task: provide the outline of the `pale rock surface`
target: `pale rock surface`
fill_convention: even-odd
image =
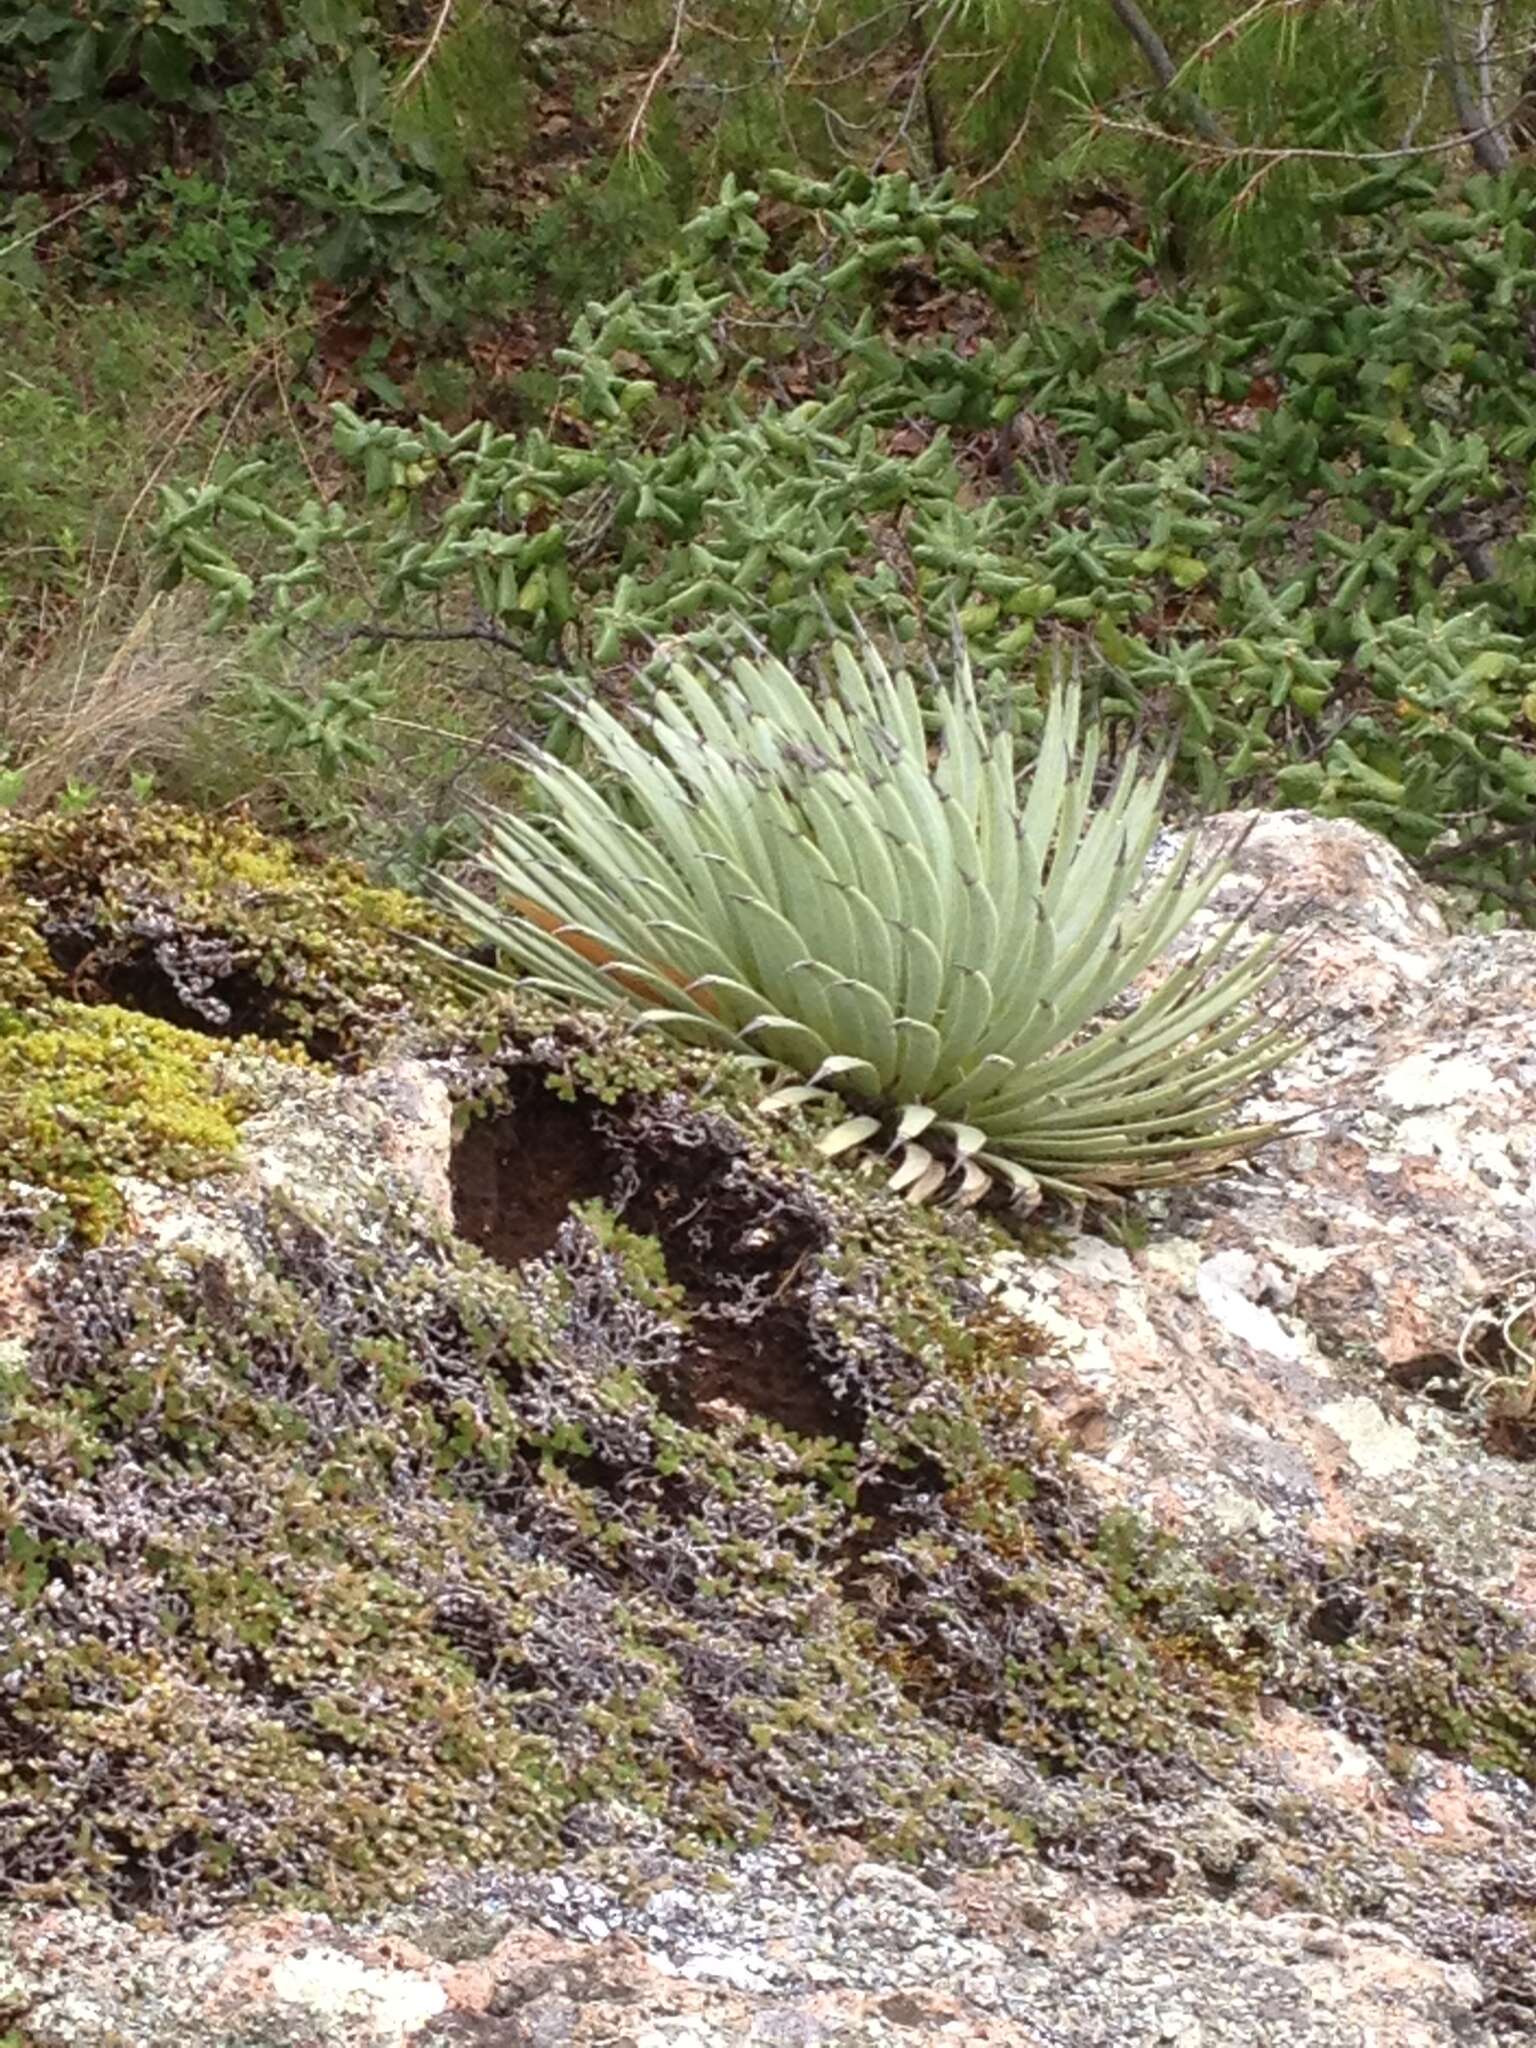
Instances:
[[[1305,1116],[1304,1129],[1239,1173],[1168,1199],[1144,1249],[1128,1253],[1082,1238],[1057,1260],[1003,1259],[987,1280],[1003,1304],[1050,1331],[1063,1369],[1046,1392],[1106,1497],[1152,1512],[1168,1525],[1285,1530],[1313,1542],[1356,1540],[1373,1528],[1432,1534],[1471,1584],[1530,1602],[1536,1589],[1536,1491],[1529,1468],[1489,1458],[1470,1434],[1424,1398],[1397,1390],[1453,1366],[1468,1314],[1536,1256],[1536,932],[1453,938],[1430,892],[1391,849],[1356,824],[1282,812],[1258,820],[1201,923],[1212,931],[1262,887],[1249,923],[1288,934],[1279,990],[1305,1018],[1312,1042],[1273,1081],[1265,1113]]]

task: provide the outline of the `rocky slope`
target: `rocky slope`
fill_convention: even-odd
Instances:
[[[1536,936],[1455,937],[1399,859],[1360,829],[1286,813],[1259,821],[1214,909],[1296,935],[1283,975],[1315,1032],[1268,1104],[1305,1119],[1249,1172],[1147,1206],[1128,1224],[916,1215],[847,1172],[811,1164],[806,1127],[764,1122],[730,1071],[527,1007],[469,1011],[394,932],[419,912],[212,827],[128,820],[1,841],[0,1069],[28,1110],[10,1129],[0,1343],[0,2039],[26,2043],[392,2044],[1103,2043],[1495,2044],[1536,2032],[1536,1483],[1526,1302],[1536,1208]]]

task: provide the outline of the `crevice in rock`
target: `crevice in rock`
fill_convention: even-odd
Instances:
[[[1388,1368],[1388,1375],[1394,1384],[1409,1393],[1420,1396],[1448,1412],[1459,1413],[1466,1409],[1466,1369],[1454,1355],[1444,1352],[1427,1352],[1400,1361]]]
[[[278,992],[249,968],[235,964],[222,941],[199,943],[194,936],[173,942],[123,938],[104,943],[76,932],[44,930],[51,960],[66,977],[70,998],[89,1005],[110,1005],[221,1041],[255,1036],[275,1045],[302,1042],[312,1057],[323,1063],[337,1063],[344,1046],[338,1034],[314,1027],[303,1028],[283,1008]]]
[[[732,1127],[685,1110],[662,1115],[654,1106],[633,1114],[559,1097],[532,1071],[514,1079],[507,1104],[472,1121],[456,1145],[451,1169],[455,1225],[461,1237],[509,1268],[550,1253],[574,1203],[602,1199],[633,1230],[661,1243],[669,1278],[682,1288],[691,1324],[677,1360],[654,1390],[668,1414],[692,1427],[729,1419],[733,1410],[764,1417],[800,1437],[858,1441],[866,1421],[858,1402],[837,1394],[819,1360],[801,1281],[811,1256],[823,1247],[826,1226],[809,1203],[798,1203],[744,1167]]]
[[[1330,1592],[1318,1602],[1307,1619],[1306,1629],[1309,1640],[1331,1648],[1337,1648],[1349,1642],[1360,1627],[1365,1617],[1364,1599],[1352,1591],[1345,1589]]]
[[[878,1477],[866,1480],[858,1489],[857,1512],[865,1526],[855,1532],[848,1543],[846,1575],[850,1586],[858,1585],[857,1568],[868,1555],[889,1548],[905,1533],[923,1521],[932,1519],[932,1510],[948,1490],[950,1482],[942,1465],[930,1454],[911,1455],[905,1467],[884,1469]]]
[[[853,1403],[838,1399],[810,1359],[810,1337],[802,1311],[774,1306],[747,1325],[706,1314],[695,1318],[675,1369],[658,1393],[664,1407],[674,1418],[692,1427],[706,1426],[712,1418],[736,1410],[758,1414],[801,1438],[857,1441],[864,1421]]]
[[[1531,1370],[1527,1359],[1516,1356],[1507,1342],[1500,1340],[1496,1327],[1484,1332],[1478,1347],[1484,1372],[1477,1375],[1462,1359],[1450,1353],[1430,1352],[1401,1361],[1388,1369],[1392,1383],[1452,1414],[1469,1416],[1478,1427],[1482,1447],[1491,1454],[1521,1462],[1536,1462],[1536,1379],[1527,1385]]]
[[[500,1264],[511,1268],[554,1250],[560,1228],[577,1202],[614,1197],[617,1169],[585,1108],[562,1100],[540,1084],[524,1086],[511,1109],[474,1118],[455,1145],[451,1167],[454,1221],[458,1234]]]

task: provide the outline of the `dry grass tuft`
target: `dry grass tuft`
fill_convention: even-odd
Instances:
[[[72,783],[119,788],[134,769],[163,774],[183,759],[200,715],[229,682],[234,653],[211,642],[201,627],[199,595],[140,594],[131,606],[79,607],[76,630],[59,635],[32,664],[20,668],[0,695],[0,741],[11,769],[23,775],[18,808],[28,812],[43,809]]]

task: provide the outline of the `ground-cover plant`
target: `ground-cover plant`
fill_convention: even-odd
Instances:
[[[282,1092],[273,1064],[362,1059],[364,1047],[428,1015],[458,1016],[462,995],[413,939],[447,939],[452,928],[418,899],[369,884],[354,868],[306,861],[288,842],[266,839],[247,824],[153,803],[132,807],[64,800],[41,819],[0,815],[0,1177],[5,1203],[48,1233],[67,1225],[81,1240],[97,1240],[123,1220],[126,1176],[194,1180],[228,1165],[244,1117]]]
[[[649,747],[600,704],[572,705],[571,717],[615,781],[610,795],[546,751],[530,767],[543,809],[491,815],[481,862],[496,899],[452,879],[441,885],[470,929],[544,988],[578,1004],[628,1007],[645,1023],[803,1076],[769,1098],[782,1107],[830,1096],[853,1111],[819,1139],[834,1156],[884,1138],[898,1156],[891,1182],[921,1202],[952,1182],[961,1199],[979,1200],[998,1179],[1031,1204],[1045,1187],[1072,1195],[1182,1179],[1231,1161],[1275,1135],[1274,1128],[1226,1121],[1248,1084],[1295,1044],[1285,1027],[1259,1026],[1252,1003],[1274,970],[1273,944],[1237,948],[1233,927],[1128,1008],[1126,992],[1206,902],[1222,868],[1195,869],[1192,841],[1151,885],[1142,886],[1164,780],[1127,755],[1108,795],[1095,802],[1100,734],[1092,727],[1080,747],[1077,690],[1052,697],[1027,793],[1020,801],[1012,739],[983,727],[968,671],[939,693],[937,758],[931,763],[924,709],[910,675],[837,643],[828,692],[818,698],[775,658],[740,659],[707,682],[678,664],[650,707]]]
[[[828,182],[775,174],[756,190],[727,180],[667,266],[576,320],[542,421],[516,431],[336,412],[337,449],[360,478],[356,495],[305,504],[256,471],[230,468],[168,499],[159,537],[174,570],[210,585],[220,621],[242,621],[331,688],[402,638],[473,649],[542,739],[567,744],[558,698],[571,671],[619,689],[653,644],[737,615],[789,660],[856,615],[901,642],[959,615],[983,696],[1031,746],[1040,728],[1034,663],[1069,648],[1093,711],[1112,725],[1180,731],[1177,777],[1207,808],[1280,799],[1370,824],[1494,916],[1536,911],[1527,871],[1536,831],[1536,664],[1529,653],[1536,561],[1525,507],[1536,420],[1524,395],[1536,315],[1536,234],[1522,177],[1440,186],[1426,174],[1383,182],[1333,225],[1341,247],[1277,295],[1252,280],[1170,291],[1130,249],[1087,319],[1021,318],[952,188],[851,172]]]
[[[87,13],[43,0],[0,19],[0,168],[19,197],[13,215],[0,210],[0,248],[48,298],[172,286],[192,304],[256,328],[301,309],[315,289],[380,312],[380,324],[421,338],[461,324],[505,283],[515,241],[488,237],[473,200],[477,166],[521,131],[523,27],[494,6],[474,5],[438,22],[430,82],[412,70],[420,12],[411,0],[278,0],[266,7],[249,0],[105,0]],[[467,238],[478,226],[480,276],[461,294]],[[63,203],[86,180],[97,186],[85,199]],[[484,92],[487,72],[501,81],[493,101]]]

